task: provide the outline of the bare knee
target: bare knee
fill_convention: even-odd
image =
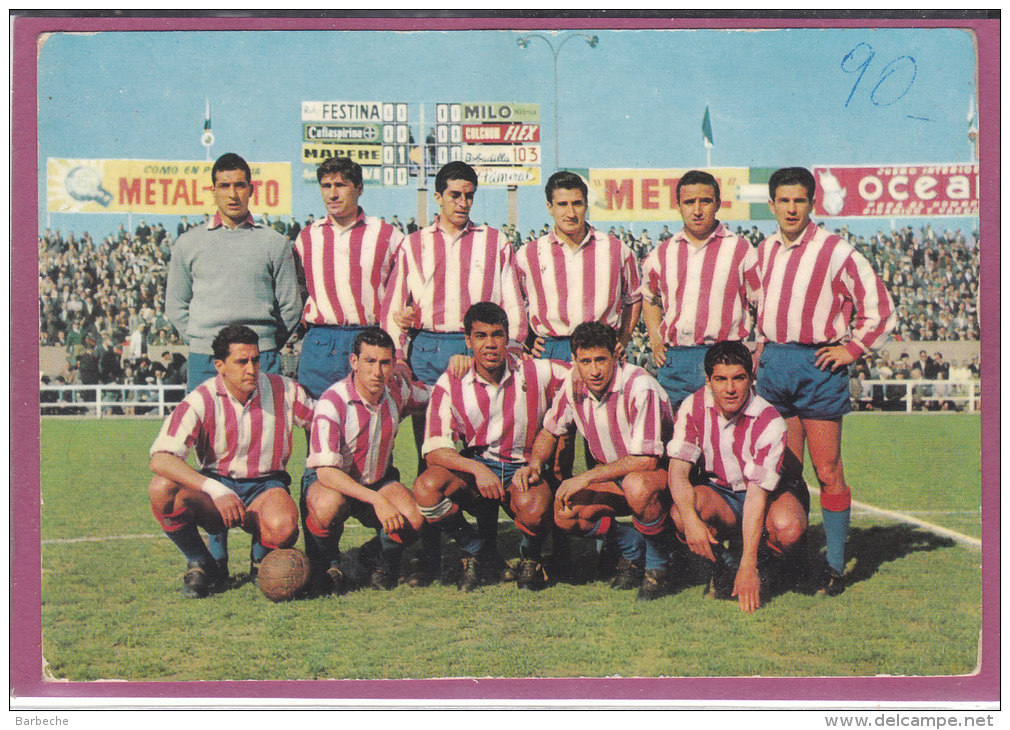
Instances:
[[[282,548],[291,546],[296,542],[298,535],[298,528],[297,511],[292,503],[288,505],[281,505],[259,511],[256,515],[256,520],[260,541],[265,545]]]
[[[446,487],[446,483],[439,473],[429,467],[416,478],[412,489],[415,499],[419,504],[430,505],[434,505],[442,499]]]
[[[522,492],[510,489],[510,508],[515,517],[515,522],[528,532],[536,534],[542,533],[550,526],[552,517],[551,502],[551,496],[549,490],[545,487],[541,489],[532,489]]]
[[[178,484],[164,477],[158,476],[154,476],[149,483],[148,490],[151,503],[156,506],[164,505],[167,502],[174,501],[175,497],[180,489]]]
[[[778,548],[784,551],[799,543],[806,530],[805,522],[799,521],[786,515],[782,515],[768,521],[766,525],[770,542]]]
[[[347,514],[348,502],[340,493],[322,486],[318,482],[312,484],[307,491],[305,503],[307,515],[315,524],[325,528]]]
[[[662,502],[662,495],[666,493],[665,486],[665,479],[657,478],[655,472],[633,472],[624,478],[621,485],[621,489],[632,513],[639,517],[643,517],[650,521],[660,518],[665,510],[665,506]]]

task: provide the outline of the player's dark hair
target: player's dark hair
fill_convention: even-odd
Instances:
[[[547,203],[552,205],[553,201],[553,192],[558,189],[571,190],[579,190],[582,194],[585,202],[588,204],[588,188],[582,177],[571,171],[563,170],[552,174],[545,185],[545,191]]]
[[[707,172],[696,170],[690,170],[683,175],[679,180],[676,187],[677,201],[680,202],[680,194],[682,187],[689,185],[695,185],[699,184],[713,187],[715,195],[715,201],[717,205],[721,203],[721,192],[719,184],[716,178],[711,174]]]
[[[247,162],[238,154],[229,152],[222,155],[216,160],[212,168],[212,184],[216,184],[216,175],[221,172],[240,170],[245,173],[247,183],[251,183],[251,171]]]
[[[324,175],[339,174],[354,186],[360,188],[363,184],[362,170],[360,165],[347,157],[339,156],[334,156],[326,159],[317,166],[317,181],[321,182]]]
[[[478,302],[469,307],[464,316],[464,331],[466,335],[470,335],[474,321],[490,325],[500,325],[508,332],[509,325],[507,313],[498,305],[490,302]]]
[[[778,187],[792,185],[800,185],[804,187],[811,202],[813,201],[816,188],[816,182],[812,173],[804,167],[789,167],[776,170],[771,176],[768,183],[770,200],[774,200]]]
[[[476,187],[478,186],[478,177],[476,172],[473,167],[466,163],[458,160],[446,164],[440,169],[436,175],[435,182],[435,192],[440,194],[445,191],[450,180],[462,180],[470,182]]]
[[[744,368],[749,377],[753,377],[753,362],[751,352],[742,341],[728,341],[724,340],[711,345],[706,352],[704,360],[704,368],[706,376],[710,377],[716,365],[739,365]]]
[[[376,326],[369,326],[360,331],[355,337],[352,343],[352,353],[357,356],[360,356],[362,345],[366,345],[365,344],[390,350],[395,356],[395,345],[390,335],[384,330]]]
[[[221,329],[215,337],[212,343],[213,359],[225,361],[229,355],[231,344],[259,345],[259,337],[252,329],[245,325],[237,324],[232,324]]]
[[[617,333],[615,329],[601,322],[593,321],[580,323],[572,332],[569,345],[574,356],[579,349],[585,349],[601,347],[612,353],[616,352],[617,340]]]

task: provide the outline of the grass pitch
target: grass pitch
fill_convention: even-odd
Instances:
[[[51,678],[80,681],[104,679],[178,681],[184,680],[475,677],[837,676],[966,674],[975,669],[981,623],[981,553],[925,530],[854,510],[848,550],[850,586],[834,599],[790,593],[777,596],[750,617],[740,612],[735,601],[704,600],[700,584],[647,604],[592,579],[532,593],[501,584],[466,595],[439,583],[421,590],[402,586],[388,593],[369,591],[271,605],[246,576],[249,536],[233,529],[230,539],[232,578],[229,590],[195,602],[177,594],[185,564],[175,547],[160,534],[147,502],[147,450],[161,423],[153,420],[45,420],[42,425],[42,605],[43,655]],[[844,455],[847,480],[857,501],[899,511],[976,538],[980,535],[980,423],[978,415],[853,415],[845,418]],[[409,421],[399,435],[395,459],[407,484],[413,479],[415,466]],[[363,543],[371,534],[351,519],[344,536],[344,547]],[[500,542],[507,557],[513,555],[519,537],[514,527],[502,522]],[[811,549],[824,548],[816,499],[811,515]],[[574,539],[575,554],[592,559],[590,541]],[[297,486],[303,459],[299,448],[289,470]]]

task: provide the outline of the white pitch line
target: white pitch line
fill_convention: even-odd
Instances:
[[[97,537],[85,537],[57,539],[42,540],[41,545],[60,544],[69,544],[91,542],[100,542],[110,540],[143,539],[163,537],[164,533],[158,534],[119,535]]]
[[[893,520],[919,526],[937,535],[949,538],[961,544],[977,549],[981,549],[981,540],[917,518],[908,513],[876,507],[868,504],[852,500],[852,506],[869,513],[889,518]],[[808,487],[811,494],[819,495],[821,491],[813,487]]]
[[[864,503],[853,500],[851,504],[862,511],[886,517],[896,521],[916,525],[940,536],[946,537],[964,545],[977,549],[981,549],[981,540],[917,518],[908,513],[880,508]],[[41,545],[99,542],[110,540],[137,539],[147,539],[164,537],[163,533],[132,535],[116,535],[101,537],[86,537],[43,540]],[[973,512],[957,511],[955,512],[916,512],[920,514],[977,514]],[[345,524],[345,529],[371,529],[355,523]],[[820,491],[816,488],[808,487],[812,495],[819,495]],[[500,519],[501,523],[508,523],[512,520]]]

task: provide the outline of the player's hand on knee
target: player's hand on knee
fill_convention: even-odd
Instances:
[[[567,508],[570,506],[572,497],[585,486],[579,478],[572,478],[563,481],[556,494],[556,499],[563,507]]]
[[[221,516],[222,521],[227,528],[238,527],[243,524],[245,516],[245,508],[240,498],[234,493],[224,494],[214,498],[214,503],[215,507]]]
[[[665,363],[666,359],[665,352],[662,348],[658,348],[654,347],[652,353],[654,365],[658,368],[662,367]]]
[[[542,480],[539,465],[530,464],[520,467],[514,474],[512,480],[512,484],[520,492],[527,491],[530,487],[540,483]]]
[[[484,498],[491,499],[500,500],[504,499],[505,493],[502,483],[494,473],[490,469],[482,465],[475,476],[477,490]]]
[[[386,499],[381,499],[374,504],[376,516],[386,532],[391,534],[403,528],[404,524],[403,517],[399,511],[390,503]]]
[[[545,350],[545,340],[543,337],[537,336],[534,341],[530,348],[530,352],[533,357],[540,357]]]
[[[760,605],[760,579],[756,566],[751,567],[741,564],[736,576],[733,590],[731,595],[738,598],[741,611],[752,614]]]

